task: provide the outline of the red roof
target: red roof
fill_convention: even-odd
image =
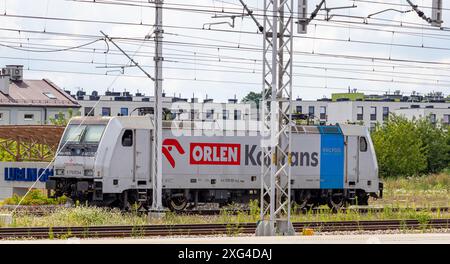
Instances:
[[[45,79],[41,80],[27,80],[11,82],[9,88],[9,94],[7,95],[0,92],[0,106],[10,106],[14,105],[21,106],[39,106],[62,107],[66,107],[79,108],[80,106],[77,101],[49,80]]]

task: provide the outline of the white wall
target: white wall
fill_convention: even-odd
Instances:
[[[10,110],[6,109],[0,109],[0,125],[9,125],[10,123]]]
[[[48,176],[53,174],[53,166],[49,166],[49,169],[43,170],[47,167],[49,163],[45,162],[0,162],[0,200],[11,197],[15,193],[19,195],[23,195],[29,187],[31,187],[40,172],[42,175],[41,179],[35,184],[34,188],[41,189],[45,189],[45,181]]]
[[[241,113],[240,120],[249,119],[256,120],[256,111],[251,110],[251,105],[240,103],[235,104],[217,103],[201,103],[179,102],[172,103],[171,101],[165,101],[163,104],[163,108],[167,108],[172,110],[181,109],[185,110],[183,114],[179,116],[179,119],[184,120],[190,120],[190,111],[191,109],[197,112],[196,119],[206,119],[206,112],[211,109],[214,109],[213,120],[222,119],[223,109],[228,110],[229,112],[229,119],[234,119],[234,110],[239,110]],[[128,115],[138,115],[138,110],[132,111],[141,107],[153,107],[155,103],[151,100],[150,102],[134,101],[112,101],[104,100],[96,101],[78,100],[81,107],[80,111],[82,116],[84,116],[86,107],[95,107],[94,112],[94,116],[102,116],[102,107],[109,107],[111,111],[111,116],[117,116],[121,108],[128,108]]]
[[[428,113],[435,112],[436,114],[437,121],[443,119],[444,113],[450,111],[450,103],[423,103],[401,102],[364,101],[343,101],[339,102],[328,102],[328,108],[327,112],[328,116],[327,124],[354,122],[357,123],[362,120],[357,120],[358,105],[363,107],[363,123],[366,127],[370,127],[373,124],[378,123],[382,124],[384,122],[383,117],[383,107],[389,107],[389,113],[407,113],[408,116],[419,118],[420,113]],[[371,112],[371,107],[376,107],[376,120],[371,120],[370,116]],[[417,105],[421,108],[411,108],[411,105]],[[424,108],[427,106],[434,106],[434,108]],[[400,109],[405,108],[407,109]]]
[[[38,125],[42,124],[41,110],[21,110],[16,112],[16,120],[17,120],[16,124],[19,125]],[[27,115],[31,115],[33,117],[30,119],[25,119],[26,114]]]
[[[55,118],[55,115],[61,112],[68,118],[68,110],[71,108],[49,107],[43,107],[37,106],[33,107],[15,106],[0,106],[0,111],[3,115],[0,121],[0,125],[42,125],[46,124],[50,124],[50,118]],[[30,120],[25,120],[24,117],[25,114],[32,114],[33,118]],[[74,116],[79,111],[76,107],[72,109]]]
[[[342,123],[352,122],[353,119],[356,119],[356,111],[354,114],[353,106],[352,102],[341,102],[337,103],[330,103],[328,106],[328,117],[327,124],[331,124]]]
[[[401,115],[410,120],[414,118],[418,119],[421,118],[426,118],[430,116],[431,114],[435,114],[436,116],[436,121],[437,123],[441,122],[444,123],[445,121],[444,115],[450,115],[450,108],[427,108],[425,109],[399,109],[394,111],[396,114]]]

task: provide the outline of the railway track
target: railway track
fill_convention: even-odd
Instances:
[[[385,207],[387,208],[379,207],[354,207],[350,208],[346,208],[341,210],[341,212],[374,213],[380,213],[389,210],[392,212],[398,212],[402,210],[427,211],[435,212],[439,211],[442,212],[446,212],[450,211],[450,207],[421,207],[413,208]],[[235,215],[241,213],[247,214],[251,211],[248,209],[193,209],[177,213],[183,215],[211,215],[228,214]],[[43,206],[19,206],[16,211],[16,213],[23,214],[28,214],[32,215],[41,216],[47,215],[55,212],[66,207],[62,206],[49,206],[45,205]],[[305,210],[300,210],[296,213],[310,213],[314,214],[327,213],[332,213],[331,209],[315,208],[309,211]],[[3,205],[0,209],[10,212],[14,210],[15,206],[11,205]]]
[[[404,211],[409,210],[413,210],[417,212],[422,211],[428,211],[435,212],[439,211],[442,212],[446,212],[450,211],[450,207],[428,207],[406,208],[397,208],[399,207],[388,208],[376,207],[378,208],[368,207],[355,207],[351,208],[344,208],[339,211],[342,212],[373,213],[380,213],[390,209],[390,212],[398,212],[404,210]],[[190,210],[181,212],[178,214],[193,215],[217,215],[223,213],[233,214],[244,213],[248,213],[251,211],[248,209],[242,209],[238,210],[232,209],[227,210],[221,209],[209,209],[203,210]],[[315,208],[310,210],[298,210],[297,213],[301,213],[305,214],[310,213],[314,214],[327,213],[333,213],[332,209],[324,208]]]
[[[200,224],[178,225],[155,225],[133,226],[102,226],[80,227],[38,227],[16,228],[0,228],[0,239],[23,238],[33,238],[46,239],[75,237],[84,238],[113,237],[135,237],[158,236],[202,235],[224,235],[247,234],[254,234],[256,227],[256,223],[243,223],[241,224]],[[302,232],[305,228],[309,228],[319,232],[352,231],[404,230],[450,229],[450,219],[431,219],[427,221],[409,220],[357,221],[316,222],[298,222],[293,224],[297,232]]]

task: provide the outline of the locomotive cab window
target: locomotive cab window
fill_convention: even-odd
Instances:
[[[365,137],[360,137],[360,151],[362,152],[366,152],[367,150],[367,141]]]
[[[133,131],[131,130],[125,130],[125,131],[122,137],[122,146],[127,147],[129,147],[133,145]]]

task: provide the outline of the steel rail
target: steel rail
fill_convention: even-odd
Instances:
[[[29,227],[7,228],[0,228],[0,239],[23,238],[37,238],[44,239],[76,237],[83,238],[110,237],[139,237],[154,236],[207,235],[254,234],[257,223],[246,223],[236,224],[230,223],[228,224],[195,224],[173,225],[154,225],[132,226],[102,226],[80,227]],[[446,229],[450,229],[450,219],[430,219],[425,221],[413,220],[382,220],[360,221],[341,221],[319,222],[301,222],[293,223],[296,232],[301,232],[306,228],[321,232],[354,231],[371,231],[394,230],[417,230]]]

